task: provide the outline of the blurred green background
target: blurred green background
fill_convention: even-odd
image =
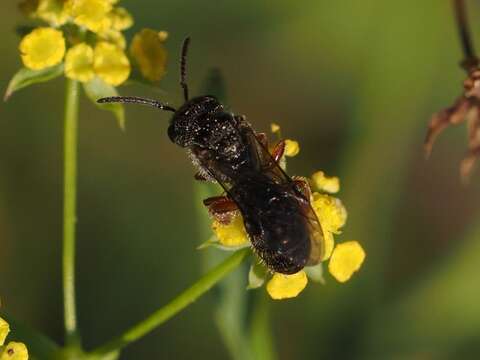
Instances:
[[[328,276],[326,285],[311,285],[296,300],[268,303],[274,347],[278,359],[476,359],[480,351],[480,284],[478,280],[480,257],[480,171],[475,171],[470,187],[461,187],[457,168],[467,146],[465,125],[450,129],[440,138],[428,163],[423,159],[422,142],[430,115],[453,101],[460,93],[464,75],[457,65],[461,57],[450,1],[315,0],[291,1],[174,1],[124,0],[123,5],[133,13],[136,23],[129,36],[144,26],[170,32],[168,73],[157,92],[138,86],[121,87],[122,94],[146,95],[179,104],[178,55],[181,40],[188,34],[193,36],[188,68],[191,88],[197,94],[210,67],[219,67],[226,79],[229,103],[233,112],[245,114],[258,130],[267,130],[271,121],[281,123],[284,135],[301,141],[301,154],[288,164],[290,173],[308,175],[319,168],[342,179],[341,197],[349,212],[349,221],[339,240],[359,239],[368,253],[364,268],[348,283],[342,286]],[[194,249],[206,239],[199,235],[192,176],[194,171],[184,152],[170,143],[166,135],[169,114],[132,106],[127,109],[127,133],[121,133],[110,113],[100,111],[83,98],[80,117],[79,162],[78,256],[77,260],[79,323],[87,349],[106,341],[169,300],[199,277],[204,270],[204,254]],[[5,310],[60,342],[62,338],[61,265],[63,79],[25,89],[0,106],[0,296]],[[219,303],[212,292],[159,329],[126,349],[121,359],[224,359],[230,356],[215,325],[214,314]],[[1,59],[0,86],[3,90],[20,64],[14,27],[24,22],[13,1],[0,2]],[[476,41],[480,44],[480,5],[468,2]],[[263,288],[253,295],[263,297]]]

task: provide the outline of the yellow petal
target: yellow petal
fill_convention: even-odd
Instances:
[[[80,26],[83,26],[94,32],[99,32],[104,31],[111,26],[111,20],[108,16],[112,8],[112,4],[110,1],[102,0],[69,0],[67,4],[68,11],[74,19],[74,23]]]
[[[106,41],[114,44],[121,48],[123,50],[127,49],[126,48],[127,43],[125,38],[122,32],[112,29],[106,29],[108,30],[102,32],[98,34],[102,39]]]
[[[158,34],[158,36],[161,42],[165,42],[168,38],[169,34],[167,31],[159,31]]]
[[[3,351],[0,356],[0,360],[27,360],[28,358],[28,352],[27,348],[24,343],[16,342],[9,342],[7,346],[3,349]]]
[[[329,271],[333,277],[335,277],[341,283],[348,281],[355,272],[359,270],[366,256],[364,250],[358,242],[354,241],[349,241],[337,245],[334,250],[330,259],[329,266]]]
[[[236,247],[245,245],[249,242],[247,233],[244,226],[243,219],[239,214],[232,219],[231,223],[227,225],[222,224],[215,220],[212,224],[212,228],[220,244],[227,247]]]
[[[276,123],[271,123],[271,131],[272,133],[276,133],[280,131],[281,128],[279,127],[281,126]]]
[[[333,234],[331,232],[327,231],[323,231],[324,239],[324,252],[323,256],[321,260],[322,261],[328,260],[330,258],[333,251],[335,245],[334,240]]]
[[[0,345],[1,347],[4,343],[7,336],[10,331],[9,325],[4,319],[0,318]]]
[[[338,177],[328,177],[321,171],[319,171],[314,173],[311,177],[314,185],[319,191],[324,191],[330,193],[336,193],[339,191],[340,187],[340,182]]]
[[[60,26],[66,23],[69,17],[65,0],[39,0],[37,9],[35,15],[39,18],[47,22],[53,26]]]
[[[345,208],[340,200],[334,197],[328,195],[317,193],[316,192],[312,194],[313,199],[311,203],[314,210],[324,230],[330,232],[334,233],[338,233],[340,228],[343,227],[346,222],[347,217],[347,213]]]
[[[268,282],[266,288],[268,293],[272,299],[278,300],[296,297],[306,286],[308,282],[308,280],[305,272],[303,270],[299,272],[291,275],[275,273],[272,278]]]
[[[125,30],[129,28],[133,25],[133,18],[132,16],[125,8],[121,7],[117,7],[112,10],[108,15],[110,19],[112,29],[119,31],[121,31]]]
[[[34,30],[24,37],[20,43],[19,48],[22,60],[25,66],[30,69],[39,70],[55,65],[61,62],[65,53],[65,40],[61,31],[52,28],[42,27]]]
[[[121,48],[113,44],[105,42],[99,42],[94,49],[94,71],[102,80],[111,85],[118,86],[128,79],[130,72],[130,64],[127,57]]]
[[[138,66],[143,76],[147,79],[153,82],[158,81],[164,76],[167,58],[167,53],[163,45],[164,39],[165,39],[164,32],[159,33],[151,29],[142,29],[139,33],[135,34],[130,47],[130,52]]]
[[[297,156],[300,151],[299,143],[296,141],[288,139],[286,139],[285,142],[285,153],[284,151],[285,156],[292,157]]]
[[[88,82],[95,76],[93,68],[93,49],[88,45],[84,43],[79,44],[74,46],[67,51],[65,58],[65,75],[69,78],[83,82]]]

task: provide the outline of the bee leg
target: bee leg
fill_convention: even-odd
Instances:
[[[208,181],[208,180],[201,172],[198,172],[194,175],[194,179],[198,181]]]
[[[275,162],[278,163],[281,159],[284,153],[285,149],[285,142],[284,140],[280,140],[274,147],[272,152],[272,156]]]
[[[257,132],[256,137],[259,143],[263,145],[264,147],[268,149],[268,139],[266,133],[258,133]]]
[[[238,208],[235,202],[234,202],[229,198],[225,196],[217,196],[208,198],[203,201],[204,205],[208,208],[210,215],[219,222],[226,225],[232,221],[233,217],[237,215],[238,211]]]
[[[311,189],[309,184],[305,177],[293,177],[293,182],[297,190],[302,194],[303,194],[306,199],[309,200],[311,196]]]

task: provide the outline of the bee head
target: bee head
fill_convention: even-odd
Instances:
[[[168,135],[171,141],[180,146],[185,147],[191,146],[195,138],[202,127],[202,120],[218,112],[223,110],[223,107],[215,97],[211,96],[200,96],[189,100],[176,111],[172,118],[168,131]]]

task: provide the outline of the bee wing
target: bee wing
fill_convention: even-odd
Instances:
[[[257,136],[251,128],[247,128],[245,135],[252,151],[252,153],[256,154],[257,169],[267,176],[276,183],[281,184],[287,184],[293,181],[291,179],[273,158],[265,145],[260,142]]]
[[[322,227],[317,216],[309,202],[307,205],[302,207],[303,214],[306,218],[309,229],[311,249],[309,259],[307,263],[309,266],[318,264],[324,256],[325,252],[325,239]]]
[[[307,196],[300,192],[299,191],[297,198],[302,215],[305,217],[310,235],[310,243],[311,247],[309,259],[306,265],[316,265],[321,261],[325,253],[325,239],[322,227],[318,218],[310,203],[310,195]],[[254,132],[252,130],[249,135],[251,145],[254,149],[258,159],[258,165],[262,172],[267,175],[275,182],[279,184],[285,184],[292,183],[292,180],[273,158],[268,150],[258,139]]]

